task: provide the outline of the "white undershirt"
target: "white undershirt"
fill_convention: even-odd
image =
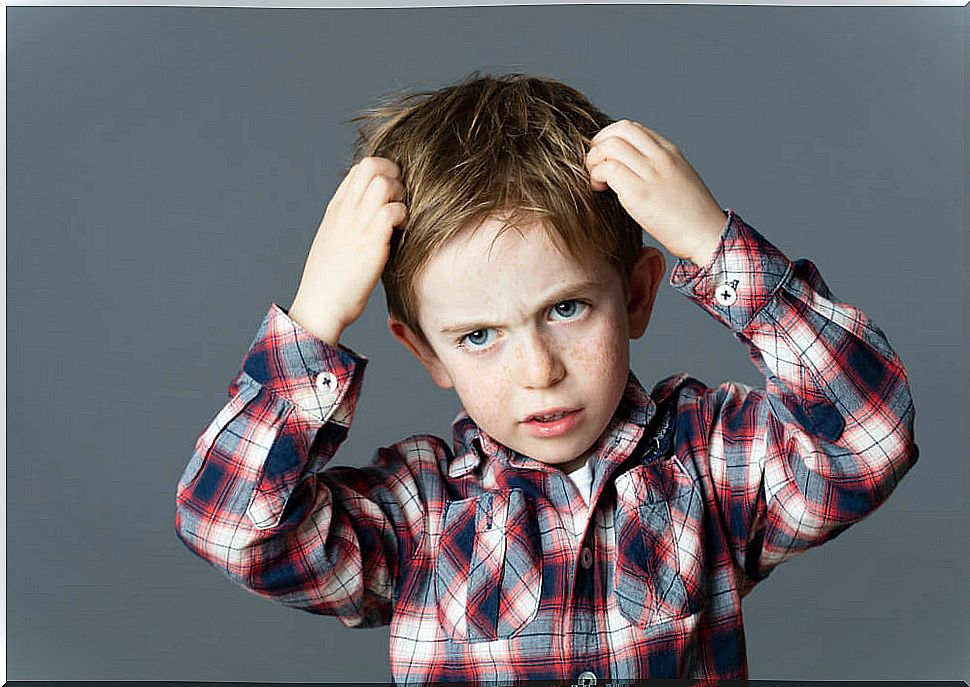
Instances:
[[[571,472],[567,473],[568,477],[571,479],[578,489],[584,501],[588,507],[591,497],[592,480],[593,476],[588,458],[581,467]]]
[[[579,539],[587,526],[590,515],[589,506],[591,499],[593,476],[589,456],[582,466],[566,474],[572,480],[583,500],[583,504],[574,509],[570,508],[570,514],[572,534]]]

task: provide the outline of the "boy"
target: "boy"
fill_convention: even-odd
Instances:
[[[312,613],[335,615],[348,627],[390,624],[390,658],[394,682],[552,680],[578,684],[649,678],[727,679],[747,676],[740,600],[778,564],[839,534],[879,506],[918,458],[912,431],[914,411],[904,369],[882,332],[858,309],[835,300],[811,261],[792,262],[730,209],[725,212],[677,148],[655,132],[628,120],[612,122],[579,92],[554,80],[515,74],[476,78],[401,100],[363,114],[353,166],[332,197],[312,245],[296,296],[288,312],[273,303],[229,389],[229,402],[200,437],[177,490],[176,533],[189,548],[254,593]],[[389,329],[442,388],[454,388],[463,406],[453,423],[453,444],[423,433],[380,448],[367,468],[326,467],[349,430],[368,359],[339,343],[343,331],[359,317],[380,276],[387,296]],[[629,367],[629,340],[644,334],[665,265],[661,251],[641,244],[645,230],[677,258],[669,283],[730,329],[765,376],[765,389],[729,382],[712,389],[684,373],[664,378],[648,394]]]

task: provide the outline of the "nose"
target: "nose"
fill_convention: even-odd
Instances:
[[[518,361],[516,378],[527,388],[544,387],[553,385],[562,379],[565,375],[565,366],[555,342],[548,340],[541,332],[533,331],[524,338],[519,347],[517,353]]]

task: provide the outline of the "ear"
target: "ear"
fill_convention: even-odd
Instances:
[[[629,278],[629,298],[627,310],[629,321],[629,335],[631,339],[636,339],[642,336],[649,322],[658,289],[665,272],[665,260],[663,255],[656,247],[643,246]]]
[[[394,317],[389,315],[387,319],[387,324],[391,333],[406,349],[410,351],[425,368],[436,384],[440,387],[446,389],[454,386],[449,374],[435,352],[425,344],[418,335],[414,333],[410,327]]]

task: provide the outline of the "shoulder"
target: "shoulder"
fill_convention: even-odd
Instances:
[[[741,409],[753,405],[760,405],[765,393],[764,389],[735,381],[725,381],[713,387],[701,380],[686,373],[678,373],[667,377],[659,381],[651,392],[651,396],[659,405],[665,402],[674,404],[679,415],[694,414],[701,418]]]
[[[419,433],[408,436],[380,450],[389,451],[400,457],[404,462],[413,463],[420,463],[428,460],[451,455],[451,450],[447,443],[440,437],[429,433]]]
[[[393,465],[413,473],[430,473],[439,474],[447,471],[447,466],[453,458],[453,452],[445,440],[438,436],[428,433],[417,433],[401,439],[391,444],[378,449],[376,458],[377,462],[389,467]]]
[[[681,372],[665,377],[656,383],[650,393],[650,397],[658,404],[673,402],[679,406],[694,401],[710,390],[709,386],[702,381],[687,373]]]

